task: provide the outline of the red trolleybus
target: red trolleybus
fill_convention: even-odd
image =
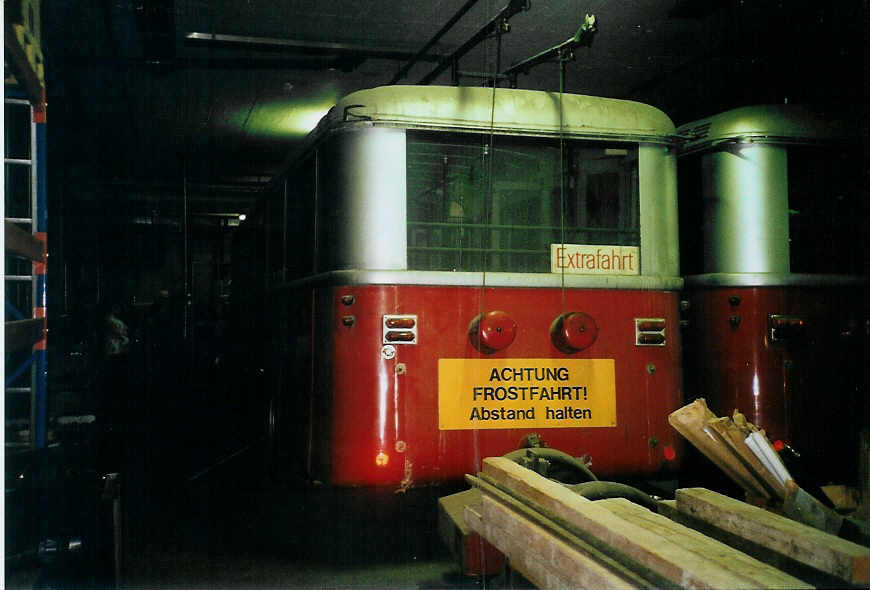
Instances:
[[[766,429],[772,440],[784,440],[803,456],[802,465],[818,468],[816,482],[845,477],[853,479],[857,447],[854,427],[862,411],[868,311],[868,160],[856,142],[858,120],[849,121],[850,129],[803,110],[783,105],[740,108],[680,127],[679,133],[687,138],[680,161],[680,215],[689,322],[686,331],[686,391],[703,398],[719,416],[739,409],[753,422]]]
[[[675,458],[677,440],[665,417],[681,403],[678,254],[674,130],[670,119],[655,108],[628,101],[514,89],[396,86],[355,92],[340,101],[318,125],[304,148],[270,184],[259,209],[245,222],[249,254],[239,260],[261,278],[263,302],[249,280],[233,277],[249,306],[270,312],[254,329],[267,337],[265,382],[271,392],[273,430],[279,448],[301,450],[309,478],[340,486],[372,485],[409,486],[457,479],[478,469],[480,458],[516,450],[530,434],[573,456],[586,455],[596,474],[654,475]]]

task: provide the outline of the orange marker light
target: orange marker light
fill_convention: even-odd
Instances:
[[[413,342],[416,336],[412,331],[387,331],[385,336],[385,340],[389,342]]]
[[[383,318],[382,344],[409,344],[416,345],[418,342],[418,328],[416,315],[385,315]]]
[[[661,345],[665,343],[665,338],[664,334],[658,333],[642,333],[637,336],[637,344],[642,345]]]
[[[640,346],[666,346],[666,335],[665,337],[666,321],[664,318],[635,318],[635,345]]]
[[[409,329],[413,328],[416,324],[415,318],[411,317],[387,317],[385,320],[385,324],[387,328],[394,329]]]
[[[641,319],[637,320],[636,326],[638,331],[661,331],[665,329],[665,320],[656,318],[657,319]]]
[[[379,452],[375,459],[375,464],[380,467],[383,467],[387,465],[389,461],[388,455],[383,452]]]

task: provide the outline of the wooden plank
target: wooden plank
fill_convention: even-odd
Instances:
[[[675,500],[661,500],[658,507],[659,513],[683,525],[691,528],[707,536],[715,539],[808,583],[814,587],[823,588],[833,588],[846,586],[842,580],[789,558],[762,545],[743,538],[724,530],[696,517],[678,510]]]
[[[716,433],[721,439],[744,464],[747,468],[765,487],[771,494],[783,499],[785,495],[785,488],[777,479],[761,462],[747,446],[745,442],[745,435],[730,418],[724,417],[708,421],[708,428]]]
[[[870,584],[870,548],[859,545],[759,508],[703,488],[677,489],[676,504],[679,511],[692,515],[728,532],[769,548],[794,560],[853,584]]]
[[[589,556],[606,568],[614,572],[637,587],[647,590],[677,590],[678,586],[624,555],[614,555],[613,551],[602,550],[600,546],[583,538],[527,504],[522,500],[478,478],[465,476],[484,493],[547,531],[582,553]]]
[[[740,459],[733,454],[729,446],[709,427],[708,422],[717,418],[708,408],[704,399],[698,399],[693,402],[675,411],[668,416],[669,423],[683,436],[714,463],[735,482],[746,490],[764,499],[769,499],[771,495],[757,477],[751,473]]]
[[[5,251],[35,261],[44,261],[44,244],[32,234],[23,230],[13,222],[5,221],[4,225],[5,233]]]
[[[466,521],[479,533],[507,556],[511,566],[540,588],[572,589],[581,588],[608,588],[624,590],[632,590],[638,588],[607,569],[590,557],[577,550],[554,535],[490,497],[484,496],[480,515],[476,514],[473,506],[466,509]]]
[[[484,521],[481,512],[481,507],[471,505],[464,508],[466,523],[478,534],[496,547],[506,555],[510,555],[510,566],[524,576],[537,587],[546,590],[565,590],[576,587],[557,572],[551,571],[540,557],[529,552],[523,552],[520,542],[492,524]]]
[[[624,498],[598,500],[594,504],[603,506],[618,516],[674,541],[686,551],[698,554],[717,563],[726,569],[733,571],[750,578],[765,588],[778,589],[809,589],[813,586],[783,572],[727,545],[671,520],[665,516],[655,513]]]
[[[464,491],[441,497],[438,499],[439,515],[444,517],[447,521],[451,523],[450,532],[452,537],[452,528],[455,527],[459,529],[459,533],[464,536],[472,532],[471,528],[465,523],[464,516],[464,506],[471,504],[480,504],[481,498],[481,491],[477,488],[472,488]]]
[[[500,572],[504,565],[504,556],[470,527],[465,521],[464,510],[467,505],[481,505],[481,490],[473,486],[471,489],[439,498],[438,503],[438,532],[442,540],[459,563],[463,575],[474,576],[494,575]]]
[[[44,320],[40,318],[10,321],[5,323],[5,348],[9,352],[28,349],[41,340],[44,336]]]
[[[860,497],[858,490],[852,487],[843,485],[827,485],[820,488],[838,512],[845,513],[853,512],[858,508]]]
[[[526,469],[504,458],[488,458],[483,460],[483,473],[498,484],[524,497],[558,519],[567,523],[588,536],[596,538],[678,585],[694,588],[758,588],[762,587],[750,579],[725,569],[709,559],[687,552],[667,537],[663,537],[618,517],[605,508],[574,493],[563,486]]]

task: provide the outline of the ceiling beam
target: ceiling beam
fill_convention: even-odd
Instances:
[[[415,52],[397,48],[372,46],[358,43],[339,43],[245,36],[195,32],[187,32],[184,37],[186,42],[199,45],[221,46],[272,51],[286,51],[295,53],[360,57],[404,61],[415,57],[421,61],[438,62],[444,57],[440,55],[427,53],[417,57]]]

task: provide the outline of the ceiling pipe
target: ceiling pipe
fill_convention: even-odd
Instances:
[[[432,62],[441,60],[444,56],[428,54],[424,51],[414,55],[412,52],[390,47],[378,47],[357,43],[344,43],[309,41],[275,38],[258,37],[196,32],[187,32],[184,37],[186,42],[195,44],[246,48],[270,51],[285,51],[293,53],[325,55],[331,55],[398,60],[405,60],[413,57],[419,60]]]

